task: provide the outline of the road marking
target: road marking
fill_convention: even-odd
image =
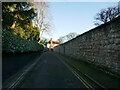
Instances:
[[[22,81],[24,77],[25,79],[25,75],[37,64],[41,57],[38,58],[34,60],[37,60],[31,64],[29,64],[22,69],[18,74],[17,72],[17,75],[20,74],[16,80],[13,80],[15,81],[11,83],[13,84],[11,84],[7,87],[8,89],[7,90],[11,89],[14,88],[12,89],[16,88],[16,86],[20,84]],[[12,77],[14,78],[13,75]],[[24,69],[25,69],[25,70],[24,71]],[[21,74],[21,72],[22,72],[22,73]],[[15,74],[15,76],[16,76],[16,75]],[[9,84],[9,83],[8,82],[8,84]],[[6,87],[5,86],[5,88],[6,88]]]
[[[88,83],[87,82],[87,81],[82,78],[79,74],[76,73],[78,72],[76,72],[67,64],[56,55],[55,55],[67,68],[80,80],[85,86],[87,88],[90,90],[94,90],[94,88]]]

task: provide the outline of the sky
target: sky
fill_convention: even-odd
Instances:
[[[51,21],[53,25],[52,31],[52,35],[49,36],[45,34],[43,35],[48,38],[48,39],[53,38],[53,40],[57,40],[60,37],[68,34],[72,32],[76,32],[77,34],[81,34],[97,26],[94,25],[95,18],[94,20],[94,18],[97,12],[98,13],[101,9],[106,8],[111,6],[115,6],[119,3],[117,2],[49,2],[50,10],[51,15],[52,13],[51,17],[52,15],[52,21]]]

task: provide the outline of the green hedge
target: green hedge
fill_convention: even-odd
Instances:
[[[11,32],[7,31],[3,31],[2,34],[2,51],[5,52],[26,52],[35,51],[39,51],[44,49],[44,46],[40,44],[39,44],[35,41],[31,41],[24,39],[21,38],[16,35],[13,35]]]

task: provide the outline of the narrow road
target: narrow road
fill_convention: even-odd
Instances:
[[[50,52],[46,52],[41,55],[39,60],[35,66],[28,72],[29,74],[28,73],[26,77],[21,83],[20,88],[86,88],[83,83],[79,81],[75,75],[66,67],[56,55],[53,54],[55,53]]]
[[[9,74],[9,78],[5,78],[5,80],[3,76],[4,81],[2,85],[3,89],[6,88],[47,88],[85,88],[91,90],[95,90],[95,88],[101,89],[106,88],[119,88],[120,82],[119,84],[119,79],[102,72],[82,62],[77,62],[67,58],[63,57],[63,56],[53,52],[47,51],[49,52],[43,52],[42,54],[39,52],[34,53],[30,54],[22,54],[24,55],[23,57],[21,55],[17,55],[15,60],[13,58],[14,56],[11,55],[11,60],[10,57],[5,59],[4,57],[5,62],[2,64],[4,64],[3,73],[4,71],[3,75]],[[21,58],[19,57],[19,60],[17,57],[19,56],[21,56]],[[10,58],[10,62],[7,64],[7,63],[9,60]],[[6,65],[9,65],[9,67],[5,67]],[[9,70],[11,72],[5,72]],[[13,64],[9,63],[12,61]],[[23,63],[28,63],[24,65],[23,64]],[[24,56],[26,58],[23,58]],[[12,71],[15,70],[14,72]]]

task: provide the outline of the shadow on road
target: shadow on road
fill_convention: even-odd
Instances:
[[[35,59],[37,57],[41,55],[41,52],[30,52],[28,53],[3,53],[2,56],[2,82],[3,82],[11,76],[15,74],[16,73],[31,61]]]

